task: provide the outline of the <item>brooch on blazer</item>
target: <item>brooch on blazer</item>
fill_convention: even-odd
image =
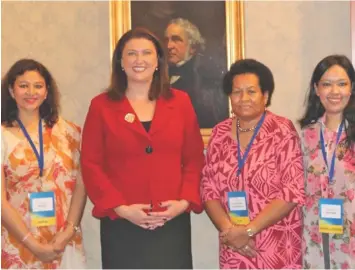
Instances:
[[[130,123],[133,123],[135,119],[135,115],[131,113],[127,113],[124,118],[125,120],[126,121]]]

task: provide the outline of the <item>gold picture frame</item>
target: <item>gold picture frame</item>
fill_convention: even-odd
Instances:
[[[244,58],[244,10],[243,1],[230,1],[226,0],[225,3],[226,32],[227,64],[228,69],[234,61]],[[110,51],[112,55],[117,42],[122,35],[131,28],[131,2],[126,0],[120,0],[118,1],[110,1],[109,9],[110,15]],[[207,145],[212,129],[201,129],[201,133],[205,146]]]

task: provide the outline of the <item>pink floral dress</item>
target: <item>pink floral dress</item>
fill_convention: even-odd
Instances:
[[[241,175],[237,177],[236,173],[238,168],[237,153],[237,142],[232,136],[232,119],[228,119],[218,124],[213,130],[207,151],[206,160],[201,185],[201,194],[203,202],[211,200],[219,200],[225,211],[228,213],[227,192],[245,190],[247,197],[247,201],[250,220],[254,219],[272,200],[279,199],[289,202],[293,202],[299,204],[287,216],[275,224],[265,229],[255,236],[257,254],[255,258],[244,257],[220,242],[220,267],[230,269],[277,269],[286,268],[290,269],[301,268],[302,260],[301,242],[302,238],[302,214],[301,207],[304,202],[304,174],[300,141],[296,130],[290,120],[267,112],[264,123],[254,141],[245,164],[241,171]]]
[[[323,125],[325,143],[327,151],[328,165],[334,152],[337,133],[326,128],[324,124],[324,116],[315,123],[303,129],[301,138],[304,152],[304,159],[306,174],[306,204],[304,210],[304,232],[303,236],[304,252],[304,259],[303,264],[304,268],[317,268],[324,269],[324,259],[322,237],[318,227],[319,221],[319,211],[318,202],[320,198],[337,198],[344,199],[344,235],[330,234],[329,239],[330,263],[331,269],[355,269],[355,202],[354,198],[355,188],[355,145],[347,152],[344,147],[345,131],[341,136],[336,152],[334,183],[329,185],[328,170],[323,158],[320,141],[320,130]]]

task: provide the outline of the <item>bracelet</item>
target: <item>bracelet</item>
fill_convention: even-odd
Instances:
[[[21,242],[23,243],[26,239],[27,241],[27,239],[31,234],[31,232],[29,232],[22,238]]]
[[[67,225],[69,225],[73,228],[75,233],[79,230],[79,226],[75,226],[73,222],[69,221],[68,221],[65,223],[67,228]]]

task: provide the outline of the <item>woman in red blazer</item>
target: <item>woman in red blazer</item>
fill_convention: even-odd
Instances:
[[[178,90],[170,89],[165,52],[159,40],[146,29],[136,28],[125,33],[117,44],[113,55],[111,84],[105,93],[99,95],[92,100],[83,130],[82,147],[82,172],[88,194],[94,205],[93,216],[101,219],[101,231],[102,265],[104,269],[111,268],[192,268],[190,210],[198,213],[202,211],[199,191],[200,175],[203,164],[203,144],[194,110],[186,93]]]

